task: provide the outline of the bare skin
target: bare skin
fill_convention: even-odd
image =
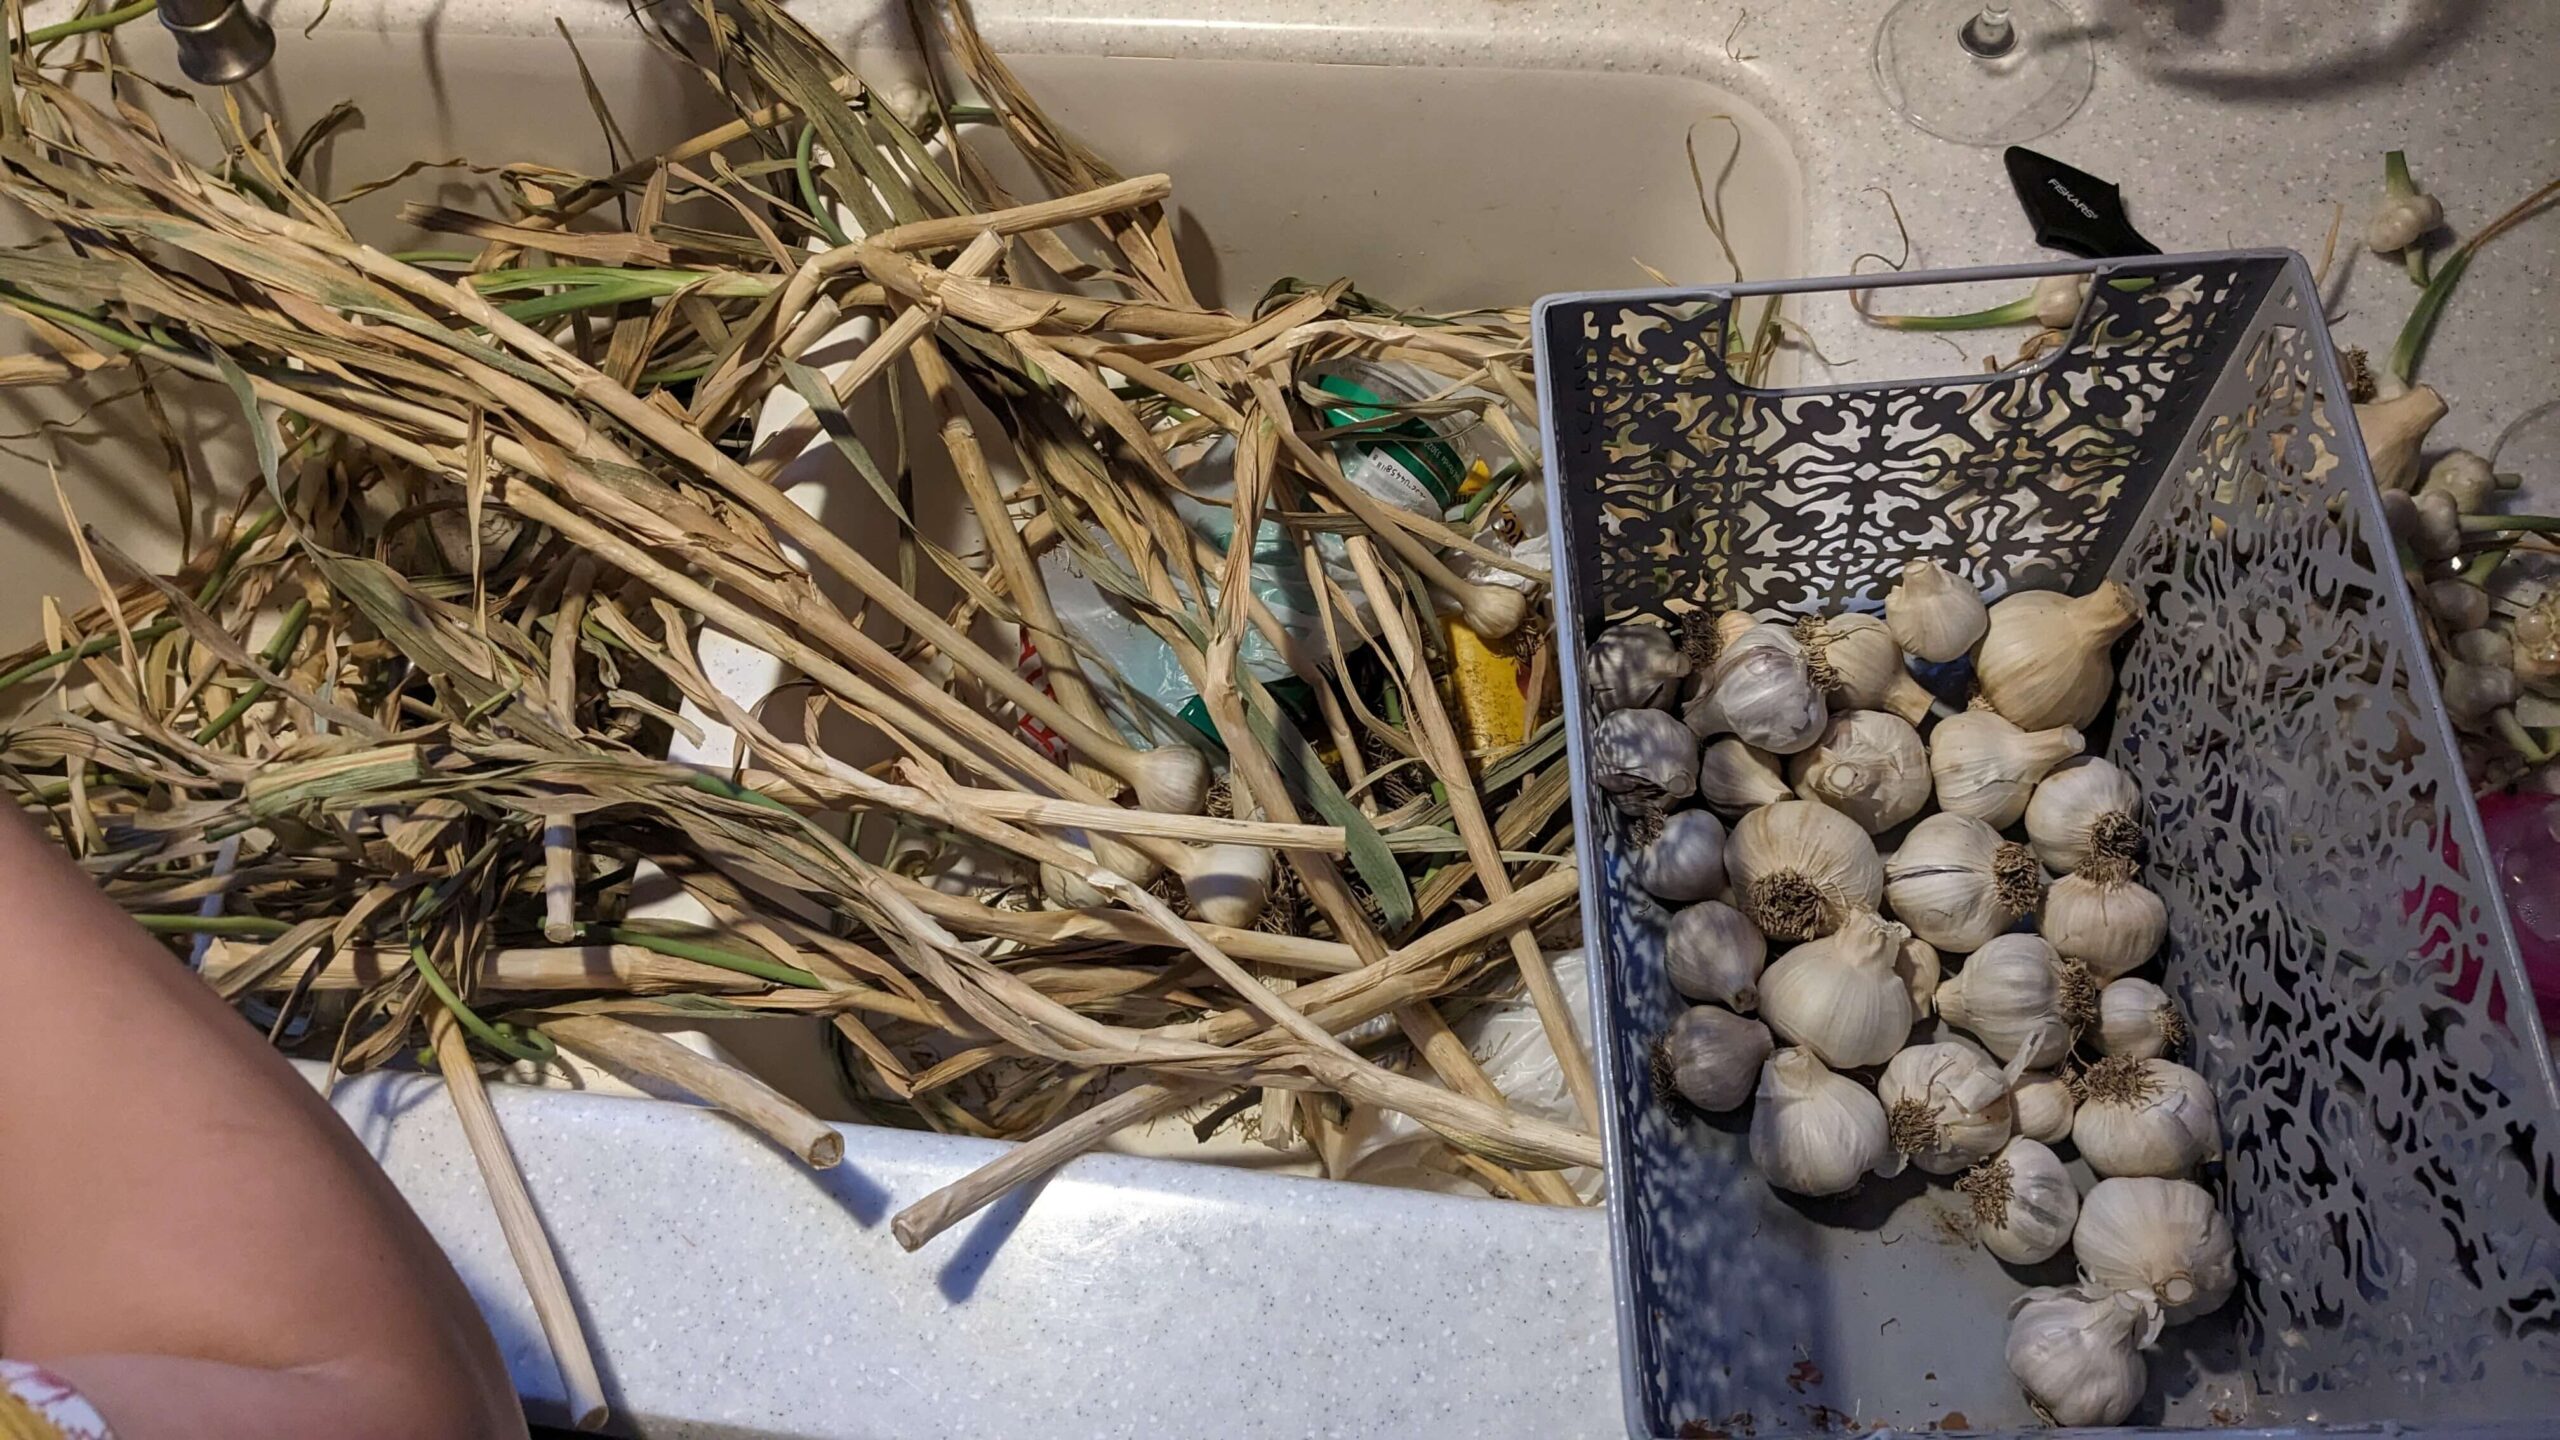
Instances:
[[[497,1348],[457,1275],[379,1168],[307,1083],[159,944],[120,914],[53,844],[17,815],[0,816],[0,1266],[0,1355],[46,1365],[79,1387],[124,1440],[497,1440],[526,1432]]]

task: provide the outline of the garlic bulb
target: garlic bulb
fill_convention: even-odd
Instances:
[[[1971,1045],[1939,1043],[1911,1046],[1891,1056],[1878,1080],[1877,1097],[1886,1110],[1889,1139],[1922,1170],[1937,1175],[1955,1174],[2000,1150],[2012,1133],[2012,1104],[2006,1079],[1994,1062]]]
[[[1774,1044],[1765,1025],[1707,1004],[1688,1008],[1654,1047],[1651,1057],[1657,1091],[1675,1092],[1702,1111],[1719,1112],[1735,1109],[1751,1097]]]
[[[2086,727],[2100,712],[2115,681],[2109,653],[2114,642],[2137,622],[2140,612],[2132,593],[2111,579],[2087,596],[2073,597],[2050,591],[2025,591],[2010,595],[1989,608],[1987,629],[1975,652],[1975,678],[1991,707],[2024,729],[2036,730],[2059,726]]]
[[[1699,739],[1730,732],[1750,744],[1778,754],[1791,754],[1816,742],[1828,720],[1828,706],[1793,632],[1783,624],[1761,623],[1730,643],[1705,681],[1684,706],[1682,717]]]
[[[2105,986],[2099,997],[2095,1044],[2102,1054],[2149,1060],[2183,1047],[2187,1027],[2167,993],[2151,981],[2125,977]]]
[[[1935,561],[1926,559],[1909,562],[1883,605],[1887,626],[1904,651],[1929,663],[1946,663],[1963,655],[1981,638],[1987,627],[1987,612],[1978,590]]]
[[[1944,951],[1971,952],[2009,929],[2016,919],[2033,911],[2044,890],[2044,873],[2025,845],[2004,840],[1989,824],[1968,817],[1940,812],[1919,821],[1885,865],[1886,897],[1893,914],[1922,938]]]
[[[1675,700],[1691,668],[1680,642],[1664,627],[1644,622],[1629,622],[1603,631],[1583,652],[1585,681],[1594,709],[1605,713],[1630,708],[1661,708]]]
[[[1725,826],[1713,813],[1703,810],[1687,810],[1665,817],[1655,838],[1637,851],[1630,863],[1630,874],[1637,884],[1658,898],[1675,903],[1688,903],[1712,898],[1723,890],[1726,880],[1724,864]]]
[[[1879,710],[1856,710],[1833,715],[1817,744],[1789,758],[1789,777],[1795,790],[1806,798],[1818,800],[1847,815],[1871,833],[1878,833],[1908,820],[1926,805],[1932,790],[1927,751],[1913,727],[1898,716]]]
[[[2029,1071],[2018,1076],[2011,1088],[2015,1124],[2019,1135],[2048,1144],[2058,1143],[2070,1137],[2077,1104],[2069,1082],[2054,1071]]]
[[[1833,809],[1811,801],[1791,800],[1767,804],[1749,813],[1734,827],[1725,850],[1734,903],[1770,938],[1793,941],[1831,934],[1852,909],[1874,910],[1883,896],[1883,868],[1869,836],[1853,821]]]
[[[1895,962],[1895,970],[1911,997],[1916,1020],[1928,1018],[1935,1010],[1935,993],[1941,981],[1941,961],[1935,948],[1916,936],[1910,936],[1901,943]]]
[[[2058,956],[2043,940],[2029,934],[1999,935],[1976,950],[1959,972],[1940,986],[1935,1000],[1942,1019],[1980,1039],[1994,1054],[2023,1070],[2056,1065],[2070,1050],[2071,1032],[2061,1013],[2062,989]]]
[[[1593,728],[1590,743],[1595,779],[1621,808],[1636,811],[1664,808],[1696,793],[1698,752],[1695,740],[1675,717],[1655,709],[1627,709],[1605,714]]]
[[[2229,1225],[2207,1190],[2186,1180],[2128,1176],[2101,1180],[2086,1197],[2071,1242],[2087,1279],[2109,1290],[2146,1294],[2162,1305],[2167,1324],[2182,1324],[2220,1308],[2237,1285],[2236,1249]]]
[[[1883,1063],[1902,1049],[1916,1020],[1909,992],[1894,966],[1908,929],[1858,908],[1830,935],[1798,945],[1775,962],[1761,978],[1758,997],[1761,1016],[1782,1040],[1810,1049],[1828,1065],[1843,1069]]]
[[[2038,930],[2062,955],[2085,962],[2101,979],[2112,980],[2146,964],[2164,941],[2167,924],[2165,905],[2157,894],[2129,878],[2112,878],[2115,871],[2130,868],[2123,862],[2097,861],[2090,868],[2055,881],[2047,890],[2038,919]]]
[[[2089,292],[2090,277],[2084,275],[2054,275],[2039,280],[2030,294],[2037,323],[2049,329],[2068,330],[2075,322]]]
[[[2159,1309],[2132,1295],[2039,1287],[2013,1303],[2005,1354],[2008,1368],[2039,1415],[2058,1426],[2113,1426],[2128,1417],[2143,1393],[2148,1373],[2140,1352],[2156,1340],[2163,1322]]]
[[[1929,713],[1935,698],[1908,673],[1902,648],[1884,622],[1871,615],[1848,614],[1799,623],[1795,632],[1816,685],[1836,696],[1847,707],[1888,712],[1907,722],[1915,724]]]
[[[2080,871],[2099,859],[2130,860],[2140,851],[2142,802],[2139,790],[2121,770],[2102,758],[2084,755],[2055,767],[2036,787],[2023,814],[2029,841],[2041,861],[2057,872]]]
[[[1996,829],[2015,824],[2024,813],[2035,785],[2056,765],[2082,753],[2085,742],[2078,730],[2066,726],[2025,732],[1993,710],[1973,708],[1942,720],[1931,734],[1928,751],[1937,802],[1942,810],[1980,820]]]
[[[1734,737],[1724,737],[1706,746],[1699,759],[1698,794],[1707,805],[1735,816],[1767,804],[1795,797],[1778,766],[1777,758]]]
[[[1761,1069],[1749,1135],[1752,1163],[1775,1189],[1810,1196],[1839,1195],[1857,1187],[1869,1172],[1889,1177],[1903,1169],[1903,1156],[1890,1145],[1883,1108],[1873,1095],[1854,1080],[1835,1074],[1810,1050],[1789,1047],[1773,1054]]]
[[[2035,1264],[2050,1258],[2071,1241],[2080,1206],[2077,1189],[2061,1161],[2045,1143],[2022,1136],[2008,1140],[1996,1155],[1968,1171],[1956,1181],[1956,1189],[1970,1199],[1978,1238],[1996,1257],[2013,1264]]]
[[[1186,897],[1195,913],[1206,922],[1234,929],[1248,929],[1257,924],[1267,907],[1276,869],[1273,851],[1260,846],[1217,842],[1201,848],[1200,863],[1185,870],[1181,878]]]
[[[1672,919],[1665,938],[1664,962],[1666,977],[1679,993],[1694,1001],[1715,1003],[1746,1012],[1757,1008],[1760,982],[1766,956],[1766,940],[1744,915],[1722,901],[1712,900],[1684,907]]]
[[[2202,1076],[2188,1067],[2165,1059],[2110,1057],[2097,1062],[2079,1076],[2072,1138],[2080,1153],[2101,1176],[2183,1177],[2222,1150],[2214,1099]]]

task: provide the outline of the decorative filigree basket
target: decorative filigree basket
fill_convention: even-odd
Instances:
[[[2194,1023],[2193,1063],[2216,1089],[2228,1141],[2215,1189],[2235,1229],[2247,1275],[2224,1312],[2165,1336],[2136,1423],[2280,1428],[2306,1424],[2544,1433],[2560,1423],[2560,1098],[2416,620],[2401,582],[2308,268],[2291,252],[2238,252],[2101,263],[1549,298],[1536,315],[1565,665],[1607,623],[1729,609],[1876,610],[1904,562],[1932,557],[1994,593],[2122,581],[2146,601],[2146,619],[2124,645],[2112,730],[2091,743],[2141,784],[2150,809],[2147,879],[2170,910],[2164,983]],[[1589,781],[1580,698],[1567,703],[1603,1084],[1628,1422],[1640,1434],[1786,1434],[1874,1424],[2000,1429],[2036,1424],[2000,1359],[2007,1305],[2028,1283],[2067,1283],[2068,1263],[2012,1271],[1969,1240],[1946,1188],[1912,1174],[1839,1202],[1778,1197],[1750,1171],[1740,1122],[1664,1103],[1645,1054],[1683,1005],[1660,971],[1661,909],[1623,875],[1621,818]],[[1738,299],[2083,272],[2101,280],[2060,348],[2002,374],[1772,391],[1742,384],[1724,359]]]

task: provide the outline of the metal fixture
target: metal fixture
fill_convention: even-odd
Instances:
[[[175,39],[180,68],[191,81],[207,85],[229,85],[248,79],[266,66],[275,49],[274,35],[267,22],[248,8],[247,0],[162,0],[157,15]]]

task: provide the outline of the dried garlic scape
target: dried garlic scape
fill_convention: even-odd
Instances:
[[[1916,1019],[1907,987],[1895,967],[1907,929],[1858,908],[1830,935],[1797,946],[1770,966],[1759,982],[1760,1015],[1780,1038],[1813,1051],[1828,1065],[1845,1069],[1884,1063],[1904,1047]]]
[[[2082,1156],[2102,1176],[2184,1177],[2200,1163],[2221,1154],[2221,1140],[2214,1100],[2202,1076],[2190,1068],[2169,1060],[2107,1057],[2080,1074],[2076,1084],[2078,1104],[2071,1135]]]
[[[1969,1044],[1934,1043],[1908,1047],[1891,1056],[1879,1078],[1877,1095],[1886,1112],[1890,1140],[1923,1171],[1939,1175],[1953,1174],[1992,1155],[2007,1142],[2012,1132],[2012,1103],[2005,1077],[1991,1059]]]
[[[1744,915],[1723,901],[1711,900],[1686,907],[1673,916],[1665,938],[1664,960],[1666,979],[1686,998],[1748,1012],[1757,1008],[1761,977],[1766,957],[1766,940]]]
[[[2056,1072],[2032,1070],[2018,1076],[2011,1089],[2015,1124],[2020,1135],[2049,1145],[2069,1138],[2076,1110],[2076,1101],[2069,1081]]]
[[[2034,787],[2055,766],[2082,753],[2086,742],[2078,730],[2065,726],[2030,732],[2022,730],[1994,710],[1973,708],[1942,720],[1931,734],[1928,753],[1937,802],[1944,811],[1976,818],[1995,828],[2005,828],[2022,818]]]
[[[2036,786],[2023,815],[2029,840],[2039,860],[2058,873],[2083,870],[2098,861],[2131,861],[2140,852],[2143,803],[2140,791],[2120,769],[2100,757],[2082,756],[2059,765]]]
[[[1982,637],[1988,625],[1987,610],[1978,590],[1934,560],[1923,559],[1906,564],[1894,589],[1885,598],[1886,625],[1904,651],[1929,663],[1946,663],[1966,654]]]
[[[1701,1110],[1719,1112],[1735,1109],[1751,1097],[1774,1043],[1764,1024],[1706,1004],[1687,1009],[1652,1049],[1651,1059],[1657,1092],[1674,1092]]]
[[[2124,1421],[2141,1398],[2148,1373],[2140,1352],[2156,1340],[2163,1322],[2159,1308],[2128,1294],[2042,1288],[2030,1291],[2013,1304],[2005,1357],[2010,1371],[2039,1415],[2059,1426],[2112,1426]]]
[[[1761,623],[1730,643],[1705,683],[1683,707],[1682,718],[1699,739],[1730,732],[1750,744],[1778,754],[1790,754],[1815,743],[1827,722],[1830,711],[1794,632],[1783,624]]]
[[[2128,862],[2101,860],[2048,886],[2038,920],[2038,930],[2062,955],[2084,962],[2101,980],[2114,980],[2146,964],[2165,939],[2167,920],[2165,905],[2157,894],[2129,878]]]
[[[1671,903],[1684,904],[1713,898],[1722,891],[1726,881],[1724,859],[1726,832],[1722,821],[1709,811],[1689,810],[1666,816],[1656,837],[1637,851],[1630,863],[1631,878],[1648,893]]]
[[[2015,920],[2032,912],[2044,892],[2045,874],[2025,845],[2006,840],[1981,820],[1942,812],[1921,819],[1885,866],[1887,904],[1913,932],[1943,951],[1972,952],[2009,929]]]
[[[1696,794],[1698,752],[1694,739],[1676,718],[1662,711],[1638,708],[1615,711],[1602,717],[1593,728],[1590,745],[1595,779],[1622,809],[1638,812],[1658,811]]]
[[[2187,1026],[2165,990],[2148,980],[2124,977],[2106,985],[2099,995],[2095,1045],[2102,1054],[2137,1059],[2154,1059],[2183,1047],[2187,1036]]]
[[[2071,1242],[2086,1279],[2105,1289],[2149,1297],[2161,1304],[2167,1324],[2181,1324],[2212,1312],[2226,1302],[2237,1283],[2236,1249],[2230,1227],[2208,1192],[2187,1180],[2144,1177],[2103,1178],[2084,1199]]]
[[[1730,735],[1706,746],[1699,761],[1698,794],[1711,807],[1735,815],[1781,800],[1795,798],[1777,762],[1778,758]]]
[[[2140,609],[2130,590],[2110,579],[2089,595],[2075,597],[2047,590],[2015,593],[1990,607],[1988,629],[1975,650],[1975,675],[1982,694],[1992,708],[2024,729],[2039,730],[2059,726],[2085,728],[2100,712],[2115,682],[2110,653],[2113,643],[2140,619]]]
[[[1734,827],[1725,850],[1733,902],[1771,939],[1793,941],[1825,936],[1838,928],[1850,910],[1874,910],[1882,899],[1883,871],[1870,837],[1849,818],[1816,802],[1791,800],[1764,805],[1748,814]]]
[[[1963,968],[1939,987],[1936,1006],[1942,1019],[1980,1039],[1992,1053],[2021,1070],[2054,1066],[2070,1051],[2071,1029],[2063,1014],[2064,992],[2059,958],[2047,943],[2032,935],[2013,934],[1997,937],[1974,952]]]
[[[1997,1154],[1963,1174],[1955,1188],[1970,1200],[1978,1238],[1996,1257],[2013,1264],[2036,1264],[2050,1258],[2071,1241],[2080,1206],[2077,1188],[2061,1161],[2046,1144],[2024,1135],[2008,1140]]]
[[[1901,647],[1883,621],[1866,614],[1846,614],[1800,622],[1795,631],[1815,684],[1838,698],[1846,708],[1882,710],[1914,725],[1929,714],[1935,698],[1909,674]]]
[[[1677,699],[1681,684],[1690,672],[1690,663],[1680,643],[1663,627],[1647,622],[1629,622],[1604,630],[1583,653],[1586,685],[1594,709],[1605,713],[1630,708],[1661,708]]]
[[[1761,1069],[1749,1135],[1749,1152],[1756,1168],[1773,1188],[1807,1196],[1837,1195],[1855,1189],[1869,1173],[1890,1177],[1904,1168],[1903,1156],[1890,1145],[1884,1110],[1875,1097],[1854,1080],[1835,1074],[1810,1049],[1786,1048],[1774,1053]]]
[[[1916,815],[1926,805],[1932,790],[1926,751],[1915,728],[1898,716],[1879,710],[1859,710],[1835,714],[1815,746],[1790,757],[1788,774],[1794,789],[1806,798],[1818,800],[1849,816],[1872,834],[1889,829]]]

